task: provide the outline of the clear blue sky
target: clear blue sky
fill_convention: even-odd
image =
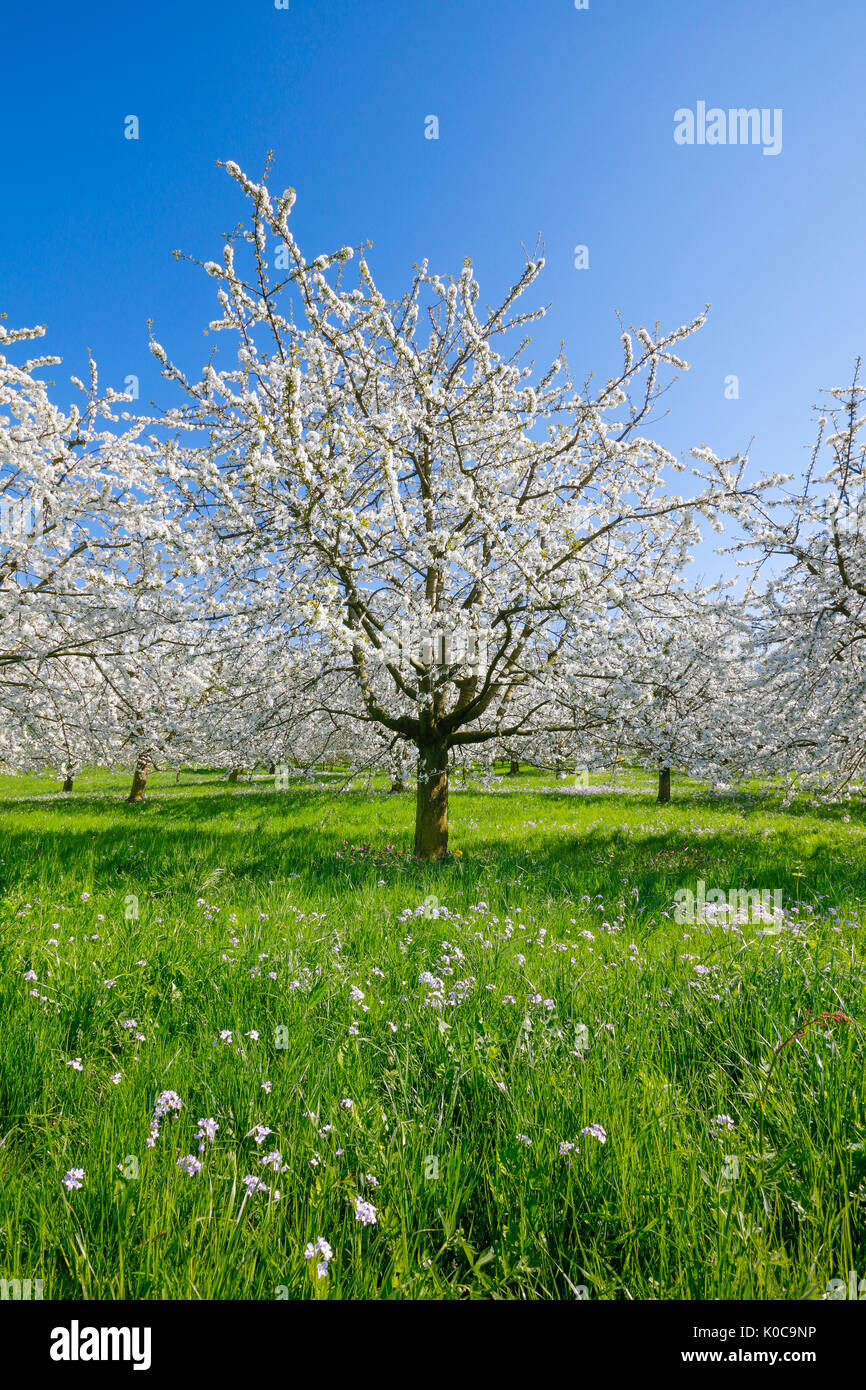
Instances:
[[[474,259],[488,303],[511,281],[541,233],[548,261],[540,295],[553,306],[539,338],[538,361],[551,358],[563,337],[574,373],[606,375],[617,361],[617,307],[628,321],[677,326],[712,302],[710,321],[685,352],[694,365],[665,400],[672,413],[654,432],[675,452],[703,442],[726,454],[745,447],[754,435],[754,468],[801,468],[811,434],[810,409],[820,387],[848,381],[854,357],[866,348],[863,64],[866,30],[865,0],[592,0],[582,12],[569,0],[290,0],[286,11],[267,0],[72,5],[48,1],[5,9],[0,107],[5,139],[0,226],[0,305],[12,325],[47,322],[46,349],[64,356],[63,378],[83,371],[86,348],[93,349],[104,381],[121,388],[128,372],[140,376],[142,401],[171,399],[147,349],[147,318],[169,353],[191,370],[201,365],[210,342],[200,332],[214,312],[213,281],[170,255],[176,247],[207,260],[220,254],[220,235],[244,214],[244,199],[214,160],[233,159],[258,178],[268,149],[275,149],[274,187],[296,187],[295,231],[307,256],[370,237],[372,270],[386,292],[400,292],[413,262],[424,258],[440,273],[457,273],[467,253]],[[674,142],[674,112],[706,106],[783,109],[783,151],[770,157],[758,146],[680,146]],[[124,139],[124,118],[133,113],[141,121],[138,141]],[[424,139],[424,121],[432,113],[440,121],[440,139]],[[573,268],[577,244],[589,246],[589,270]],[[723,396],[728,374],[739,376],[739,400]]]

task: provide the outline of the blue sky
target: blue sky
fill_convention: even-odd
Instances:
[[[753,469],[792,471],[803,466],[818,388],[845,383],[866,341],[864,123],[861,92],[866,10],[863,0],[593,1],[582,11],[570,0],[390,0],[289,0],[285,11],[268,1],[71,6],[50,0],[35,9],[16,5],[4,14],[4,71],[0,107],[6,136],[0,223],[0,306],[12,325],[47,322],[46,349],[65,357],[57,379],[82,371],[90,347],[105,381],[121,389],[127,373],[140,376],[142,401],[172,399],[147,349],[147,319],[172,356],[194,371],[211,345],[201,332],[214,311],[213,281],[170,255],[176,247],[205,260],[219,255],[220,237],[244,215],[244,199],[214,160],[233,159],[258,178],[268,149],[275,150],[273,186],[298,190],[293,227],[307,257],[371,238],[371,266],[385,292],[400,293],[414,262],[426,257],[439,273],[457,273],[466,254],[474,258],[485,301],[498,299],[542,234],[548,263],[538,296],[553,306],[537,338],[537,361],[547,362],[563,338],[574,374],[606,376],[617,362],[617,308],[628,322],[677,326],[712,302],[709,323],[684,351],[693,366],[664,401],[671,414],[653,432],[676,453],[703,442],[726,454],[752,445]],[[782,150],[771,157],[758,145],[677,145],[674,112],[702,101],[709,107],[782,109]],[[139,117],[139,140],[124,139],[124,119]],[[576,245],[589,247],[589,269],[574,268]],[[439,140],[424,139],[428,115],[439,117]],[[708,575],[721,568],[707,546],[700,563]],[[725,399],[725,378],[739,378],[739,400]]]

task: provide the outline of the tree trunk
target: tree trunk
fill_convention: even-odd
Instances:
[[[65,792],[72,792],[74,785],[74,779],[71,774],[67,774],[64,781],[62,789]]]
[[[127,800],[128,804],[141,802],[144,798],[150,763],[148,757],[143,757],[137,762],[134,772],[132,784]]]
[[[231,783],[237,783],[241,769],[236,766],[229,771],[227,780]]]
[[[448,838],[448,750],[442,745],[429,745],[419,749],[414,853],[417,857],[429,861],[440,860],[447,853]]]
[[[518,759],[513,758],[510,759],[509,774],[511,776],[519,775],[520,771],[520,763]]]
[[[668,804],[671,800],[671,768],[666,766],[659,769],[659,787],[657,801],[658,804]]]

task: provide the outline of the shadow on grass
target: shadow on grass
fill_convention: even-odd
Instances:
[[[336,798],[305,790],[226,792],[149,799],[136,807],[99,797],[16,803],[40,813],[42,825],[16,825],[12,816],[0,821],[0,890],[9,901],[33,894],[34,885],[86,878],[94,893],[153,893],[185,904],[205,892],[209,875],[221,869],[220,887],[207,890],[217,898],[230,883],[235,893],[264,893],[293,874],[301,876],[303,890],[342,902],[363,891],[405,887],[407,904],[420,903],[431,890],[502,903],[516,893],[557,905],[601,894],[609,905],[623,899],[644,914],[669,910],[675,891],[704,881],[707,887],[782,890],[785,902],[828,895],[833,903],[847,897],[866,897],[866,860],[851,849],[804,836],[799,820],[765,838],[760,831],[713,830],[695,836],[681,823],[628,833],[619,825],[590,825],[584,830],[547,825],[526,832],[504,822],[498,835],[489,824],[473,829],[460,826],[461,810],[472,811],[474,798],[495,816],[494,799],[470,792],[454,794],[462,854],[440,865],[423,864],[410,856],[413,797],[349,791]],[[583,809],[611,809],[610,797],[581,796]],[[653,798],[629,798],[629,806],[645,815],[657,810]],[[549,794],[544,801],[574,804],[575,797]],[[707,799],[706,805],[718,810],[731,804]]]

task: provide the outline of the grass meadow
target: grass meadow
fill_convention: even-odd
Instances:
[[[267,778],[229,786],[220,772],[152,774],[145,803],[125,806],[126,776],[91,772],[66,796],[46,777],[0,779],[0,1277],[41,1280],[44,1299],[823,1299],[829,1280],[866,1269],[866,1089],[864,1082],[866,827],[861,803],[783,808],[771,791],[722,799],[681,781],[671,806],[657,808],[650,779],[638,775],[583,793],[536,773],[501,779],[498,791],[451,787],[451,857],[437,868],[411,859],[413,796],[341,784],[338,776],[277,792]],[[675,922],[674,893],[709,887],[783,890],[783,924]]]

